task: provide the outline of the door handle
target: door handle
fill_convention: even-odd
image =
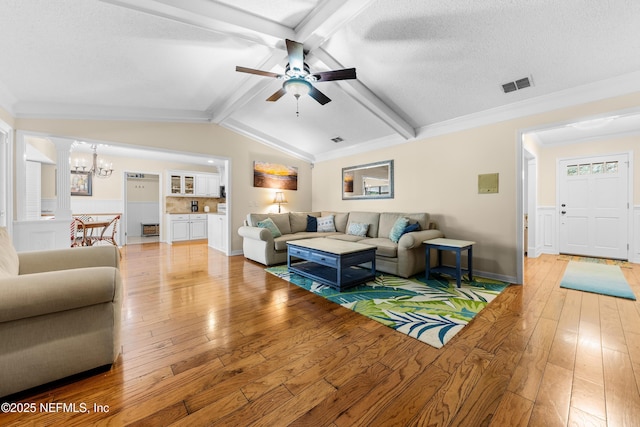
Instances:
[[[561,211],[561,214],[564,215],[566,214],[566,211],[562,210],[564,211]]]

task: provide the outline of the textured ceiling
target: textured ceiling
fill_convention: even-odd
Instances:
[[[0,105],[16,117],[121,119],[214,122],[312,161],[410,140],[442,127],[468,120],[497,120],[503,116],[536,112],[536,108],[552,109],[559,93],[567,103],[577,92],[576,103],[640,90],[640,2],[629,0],[514,1],[510,0],[463,1],[437,0],[341,0],[181,0],[1,0],[0,9]],[[304,43],[311,71],[356,67],[358,80],[319,83],[315,85],[333,101],[322,106],[309,97],[301,98],[298,105],[290,94],[273,103],[264,100],[281,87],[276,79],[234,72],[236,65],[282,73],[286,64],[285,37]],[[534,86],[505,95],[500,84],[530,76]],[[573,138],[568,128],[559,137],[548,133],[542,139]],[[345,141],[337,144],[330,140],[338,135]]]

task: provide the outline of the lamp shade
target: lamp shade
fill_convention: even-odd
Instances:
[[[275,194],[274,203],[283,204],[283,203],[287,203],[287,201],[285,197],[283,192],[276,192]]]

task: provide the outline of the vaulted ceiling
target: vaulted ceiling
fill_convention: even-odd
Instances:
[[[568,104],[640,90],[640,2],[631,0],[514,1],[510,0],[461,1],[439,0],[123,0],[1,0],[0,5],[0,105],[17,118],[74,118],[214,122],[313,162],[409,140],[455,125],[502,119]],[[314,84],[333,101],[323,106],[307,95],[297,100],[289,93],[274,103],[265,100],[282,86],[281,80],[236,72],[236,65],[283,74],[288,61],[284,39],[303,42],[311,72],[356,67],[358,79]],[[502,84],[528,77],[532,86],[504,94]]]

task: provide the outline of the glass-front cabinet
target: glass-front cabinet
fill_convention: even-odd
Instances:
[[[195,174],[187,173],[183,173],[172,172],[170,175],[170,186],[169,191],[171,195],[180,195],[187,196],[195,194]]]
[[[194,195],[195,193],[195,176],[193,175],[183,175],[183,184],[184,194],[187,195]]]

